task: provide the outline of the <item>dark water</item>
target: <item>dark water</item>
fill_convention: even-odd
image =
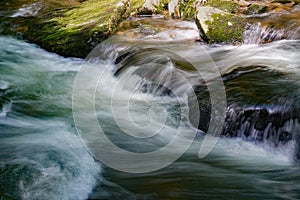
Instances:
[[[254,44],[245,44],[238,47],[230,46],[207,46],[193,41],[198,34],[193,23],[182,23],[173,21],[167,26],[157,21],[162,30],[155,32],[148,26],[142,26],[122,33],[105,42],[89,55],[90,60],[63,58],[45,51],[34,45],[8,37],[0,37],[0,199],[300,199],[299,139],[300,95],[300,41],[292,38],[262,45]],[[121,148],[138,153],[150,152],[163,147],[171,141],[179,131],[195,137],[191,147],[175,162],[161,169],[147,173],[126,173],[108,167],[95,159],[85,146],[79,135],[87,137],[97,132],[91,121],[90,105],[95,105],[95,116],[107,136]],[[208,88],[217,79],[210,69],[217,69],[225,88],[226,98],[226,115],[221,137],[208,156],[199,160],[198,153],[210,120],[212,102]],[[95,103],[89,93],[94,85],[92,72],[80,87],[79,93],[74,94],[78,73],[84,67],[101,73],[101,79],[97,80],[97,87],[93,91]],[[153,165],[159,164],[175,153],[176,149],[153,161]],[[74,112],[81,115],[83,124],[79,129],[74,120]],[[74,110],[74,97],[80,97],[80,110]],[[130,163],[132,167],[143,168],[143,163]],[[208,77],[200,77],[194,65],[196,64],[202,75]],[[109,157],[112,153],[102,149],[100,153],[104,153]],[[191,94],[196,94],[196,104],[191,99]],[[102,141],[95,141],[101,147],[106,147]],[[159,136],[142,138],[158,132]],[[196,107],[201,115],[198,119]]]

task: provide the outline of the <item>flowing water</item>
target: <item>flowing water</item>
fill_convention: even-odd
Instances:
[[[111,39],[104,42],[89,55],[87,60],[65,58],[47,52],[32,44],[9,37],[0,36],[0,199],[184,199],[300,199],[299,141],[300,131],[299,119],[300,115],[300,41],[295,39],[277,41],[269,44],[246,44],[239,46],[208,46],[194,41],[198,34],[195,26],[190,23],[180,23],[172,20],[167,26],[157,22],[160,30],[135,22],[135,28],[121,32]],[[147,173],[126,173],[108,167],[96,160],[86,148],[79,135],[89,138],[82,131],[89,133],[97,132],[92,125],[91,117],[95,115],[106,135],[121,148],[138,153],[151,152],[166,145],[180,132],[193,136],[194,140],[191,146],[178,160],[164,168]],[[199,159],[198,155],[205,133],[208,129],[212,113],[209,87],[218,78],[211,74],[211,69],[218,69],[225,87],[227,106],[225,120],[220,139],[207,157]],[[80,110],[76,110],[83,121],[82,127],[76,127],[72,110],[72,97],[74,109],[74,97],[80,97]],[[91,73],[84,83],[78,85],[80,90],[73,90],[76,83],[76,75],[84,68],[89,68]],[[101,72],[101,78],[92,83],[93,72]],[[94,102],[89,93],[96,83]],[[91,116],[89,108],[95,102],[95,113]],[[143,167],[143,163],[130,163],[135,168]],[[100,153],[110,156],[110,152],[101,149]],[[175,150],[166,153],[165,157],[174,154]],[[160,164],[160,160],[153,160],[153,165]],[[181,137],[183,145],[186,138]],[[221,103],[225,99],[216,99]],[[120,158],[120,162],[128,158]]]

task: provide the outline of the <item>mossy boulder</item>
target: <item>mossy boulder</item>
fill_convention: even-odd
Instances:
[[[207,6],[217,8],[226,12],[233,13],[235,13],[239,11],[239,5],[236,3],[231,1],[225,0],[210,0],[205,3],[198,0],[170,0],[168,4],[174,3],[172,4],[176,3],[178,8],[178,14],[181,19],[188,20],[193,20],[196,18],[197,12],[197,7],[200,6]],[[171,12],[176,12],[176,7],[175,10],[169,12],[173,13]]]
[[[239,10],[239,5],[236,3],[232,1],[226,0],[208,0],[208,2],[204,5],[217,8],[226,12],[233,13],[237,13]]]
[[[246,21],[242,16],[234,15],[216,8],[210,7],[199,7],[196,22],[198,27],[200,31],[200,35],[205,42],[212,43],[227,43],[236,44],[242,42],[242,38],[244,30],[246,25]]]
[[[142,6],[144,2],[143,0],[131,0],[119,2],[119,0],[112,0],[108,1],[104,0],[88,0],[84,1],[79,1],[73,5],[65,5],[44,7],[42,11],[37,16],[12,18],[8,17],[2,18],[1,21],[0,31],[4,34],[10,34],[21,35],[26,39],[41,46],[43,48],[49,51],[54,52],[67,57],[80,57],[84,58],[94,47],[114,33],[118,25],[123,19],[128,17],[131,11]],[[54,1],[52,0],[46,0],[45,2]]]

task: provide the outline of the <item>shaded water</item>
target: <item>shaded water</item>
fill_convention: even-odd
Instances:
[[[300,45],[299,40],[284,40],[262,45],[252,44],[238,46],[208,46],[193,41],[199,36],[196,27],[191,23],[180,23],[172,21],[165,28],[158,22],[159,30],[136,21],[134,30],[124,31],[103,43],[89,55],[89,61],[62,57],[47,52],[34,45],[8,37],[0,37],[0,193],[0,198],[5,199],[190,199],[300,199],[299,141],[300,59],[299,55]],[[107,167],[94,159],[84,146],[76,130],[72,110],[72,94],[76,74],[84,66],[103,73],[95,92],[95,109],[98,120],[108,137],[120,147],[133,152],[150,152],[162,147],[170,142],[178,130],[196,137],[189,150],[178,160],[165,168],[150,173],[136,174],[121,172]],[[207,85],[212,84],[216,77],[212,76],[207,83],[198,74],[190,61],[197,64],[203,75],[210,75],[211,66],[217,66],[224,82],[227,98],[227,114],[222,135],[212,152],[202,160],[197,156],[210,120],[210,100]],[[79,95],[83,101],[81,113],[85,124],[83,130],[96,132],[89,122],[91,116],[87,109],[92,102],[88,95],[90,85],[86,84]],[[197,98],[197,106],[190,101],[190,95],[195,91]],[[195,120],[195,107],[200,109],[200,120]],[[157,130],[161,134],[148,138],[141,137],[150,135]],[[142,167],[142,163],[131,163],[135,167]],[[153,160],[154,165],[161,160]],[[129,77],[123,81],[125,75]],[[167,156],[175,152],[168,152]]]

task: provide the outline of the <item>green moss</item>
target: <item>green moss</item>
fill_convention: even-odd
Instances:
[[[21,32],[25,38],[39,45],[45,49],[59,54],[65,56],[80,57],[84,57],[98,44],[110,35],[114,33],[118,25],[123,19],[128,17],[131,10],[135,9],[142,5],[144,1],[142,0],[132,0],[131,4],[133,8],[129,9],[129,2],[125,3],[125,5],[117,8],[116,5],[120,0],[88,0],[83,2],[65,6],[60,4],[57,8],[53,5],[47,7],[36,17],[18,18],[8,19],[7,23],[3,21],[0,31],[3,33]],[[56,0],[47,0],[45,3],[53,2],[57,4]]]
[[[65,32],[72,32],[76,33],[79,30],[83,30],[89,28],[94,27],[105,24],[108,24],[111,17],[117,15],[122,15],[121,11],[115,10],[115,6],[118,2],[118,0],[107,1],[103,0],[90,0],[86,1],[78,6],[71,9],[65,12],[61,16],[53,17],[46,22],[53,22],[57,24],[56,28],[58,32],[62,34]]]
[[[208,30],[207,34],[206,34],[209,39],[211,43],[235,43],[242,42],[242,37],[245,25],[246,25],[246,20],[241,17],[229,14],[214,13],[213,15],[212,13],[212,21],[205,21],[208,26]]]
[[[131,0],[130,3],[130,10],[132,11],[136,11],[143,6],[144,2],[143,0]]]
[[[238,12],[239,8],[238,4],[234,2],[230,1],[222,0],[210,0],[204,5],[214,7],[219,9],[230,13],[234,13]]]
[[[249,14],[247,15],[256,14],[261,14],[265,12],[266,12],[267,8],[267,6],[263,5],[256,4],[252,4],[245,10],[244,14]]]

